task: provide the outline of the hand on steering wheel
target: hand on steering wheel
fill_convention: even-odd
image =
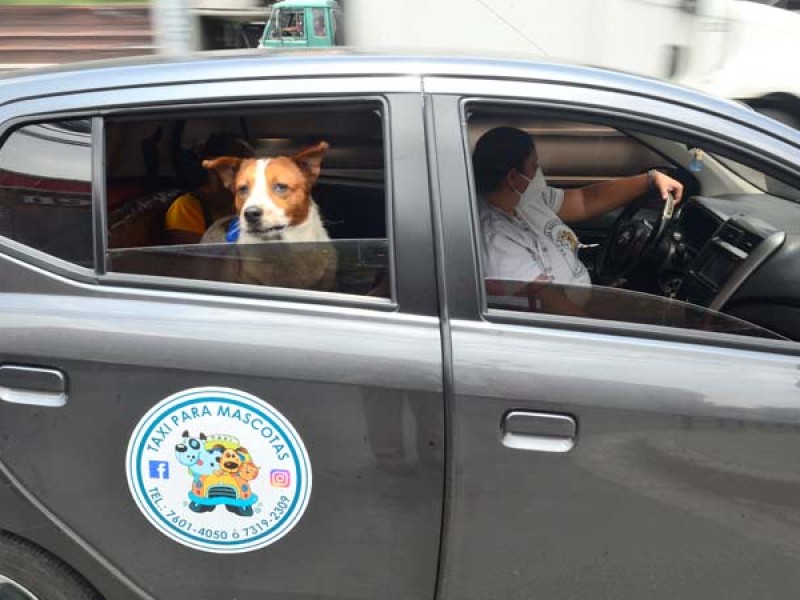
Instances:
[[[595,279],[597,283],[605,285],[616,285],[640,263],[642,259],[658,247],[673,217],[676,200],[670,191],[655,223],[643,217],[636,216],[651,195],[642,196],[627,205],[615,221],[608,236],[601,247],[595,269]]]

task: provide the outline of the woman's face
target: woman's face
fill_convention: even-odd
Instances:
[[[507,177],[507,184],[510,189],[521,196],[526,190],[534,176],[538,168],[538,157],[534,148],[527,157],[523,161],[520,169],[514,168],[510,171]]]

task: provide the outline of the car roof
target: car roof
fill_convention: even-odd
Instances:
[[[608,69],[546,60],[501,56],[474,56],[436,53],[401,54],[379,51],[366,51],[337,47],[323,50],[290,50],[258,49],[194,53],[177,57],[150,56],[86,62],[14,73],[0,77],[0,106],[23,99],[94,91],[211,81],[229,81],[276,77],[406,76],[433,76],[514,81],[536,81],[615,91],[668,101],[732,119],[766,131],[800,148],[800,142],[796,131],[771,119],[759,116],[739,102],[718,98],[665,81]]]

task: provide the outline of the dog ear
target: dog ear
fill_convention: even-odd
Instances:
[[[207,438],[204,433],[200,432],[199,437],[199,439],[205,441]]]
[[[303,170],[310,175],[312,185],[315,183],[320,173],[322,160],[329,146],[328,142],[322,141],[314,146],[302,150],[291,157],[294,162]]]
[[[242,158],[226,156],[203,161],[202,166],[207,170],[216,172],[225,187],[232,191],[235,183],[236,175],[243,160]]]
[[[188,430],[187,430],[183,432],[182,437],[184,438],[188,438],[189,436]]]

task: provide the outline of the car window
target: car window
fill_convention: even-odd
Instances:
[[[786,197],[795,197],[797,189],[783,195],[759,190],[747,181],[766,177],[754,165],[674,139],[647,146],[630,132],[604,124],[576,121],[470,106],[466,135],[472,161],[476,238],[485,287],[487,315],[537,313],[779,339],[800,339],[800,312],[790,290],[798,274],[793,232],[800,231],[800,207]],[[533,164],[521,163],[522,176],[515,170],[496,183],[507,191],[501,194],[485,182],[493,167],[503,160],[483,135],[499,127],[513,128],[535,139]],[[571,201],[589,202],[621,193],[620,183],[635,191],[629,200],[612,211],[584,220],[569,220]],[[683,200],[668,219],[660,195],[649,186],[651,168],[683,186]],[[711,156],[715,164],[738,165],[752,176],[720,178],[709,162]],[[537,162],[544,177],[539,190],[534,171]]]
[[[287,10],[285,9],[280,11],[281,35],[285,38],[301,38],[305,36],[304,21],[304,10]]]
[[[712,157],[717,159],[721,164],[752,185],[765,192],[788,199],[800,202],[800,193],[797,189],[759,171],[732,159],[711,154]],[[702,157],[703,155],[695,150],[694,153]]]
[[[328,37],[328,32],[327,23],[325,14],[327,9],[321,8],[312,8],[313,30],[315,37]]]
[[[92,268],[94,264],[93,252],[91,186],[91,128],[88,120],[45,122],[25,125],[15,129],[8,134],[0,147],[0,235],[80,266]]]
[[[107,269],[112,272],[330,292],[388,298],[390,276],[382,110],[379,104],[367,102],[344,105],[316,105],[312,108],[274,107],[248,111],[113,118],[106,122],[107,208],[108,237]]]

